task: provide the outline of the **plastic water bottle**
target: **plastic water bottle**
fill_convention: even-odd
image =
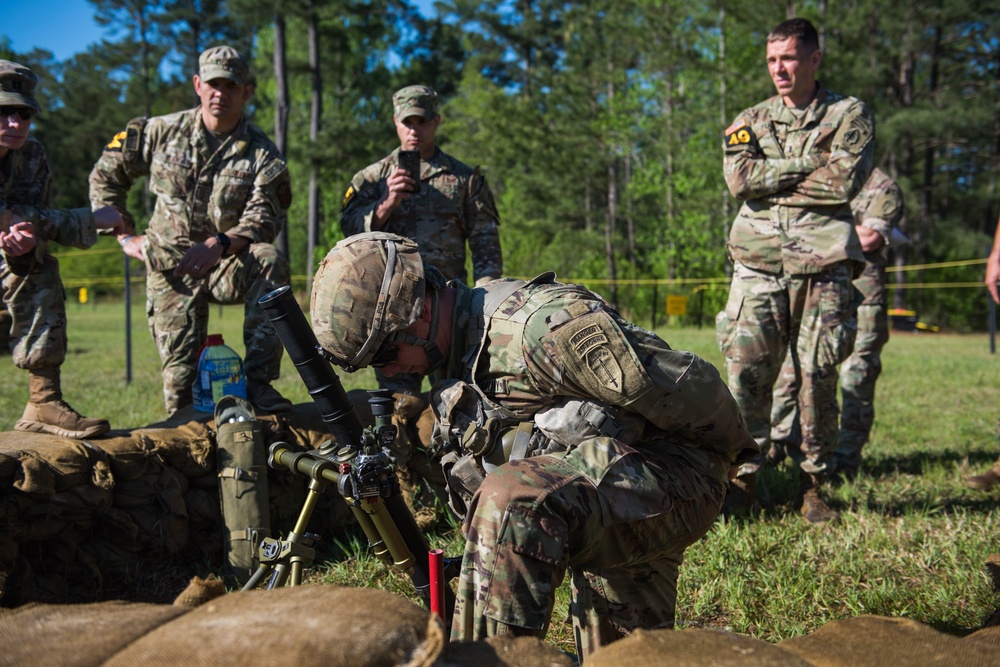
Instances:
[[[236,351],[224,344],[222,334],[210,334],[199,356],[198,369],[193,388],[194,406],[198,411],[213,412],[217,401],[225,395],[232,395],[247,399],[245,374],[242,361]]]

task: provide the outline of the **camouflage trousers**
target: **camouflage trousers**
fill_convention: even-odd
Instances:
[[[857,312],[858,329],[853,352],[840,368],[841,396],[842,400],[839,439],[834,455],[837,467],[859,468],[861,464],[861,450],[868,441],[875,414],[874,406],[875,384],[881,372],[881,352],[889,337],[887,312],[884,304],[860,305]],[[803,457],[801,450],[801,433],[798,422],[797,387],[798,378],[791,354],[787,355],[773,391],[771,438],[772,458],[779,460],[786,454],[801,464]]]
[[[58,261],[51,254],[46,254],[43,261],[34,265],[29,275],[21,277],[13,274],[0,254],[0,275],[3,291],[3,303],[11,316],[8,343],[13,363],[17,368],[29,370],[60,367],[66,359],[67,345],[65,291],[60,276]]]
[[[584,658],[592,651],[639,628],[671,627],[674,621],[678,571],[684,549],[702,537],[716,519],[724,496],[729,463],[721,455],[678,442],[658,440],[634,448],[605,436],[585,440],[563,456],[546,455],[507,462],[490,473],[474,496],[463,529],[466,539],[451,635],[453,640],[477,640],[500,634],[528,634],[544,637],[550,623],[556,590],[569,569],[572,579],[571,612],[579,654]]]
[[[760,447],[761,454],[741,466],[739,475],[754,473],[762,466],[770,448],[772,413],[772,392],[787,354],[797,372],[799,424],[801,434],[802,470],[821,475],[834,467],[833,455],[838,443],[837,367],[851,353],[856,333],[856,321],[851,269],[845,262],[818,274],[789,276],[758,271],[737,262],[727,306],[716,318],[717,338],[720,349],[726,357],[729,386],[741,410],[750,432]]]
[[[205,277],[174,276],[172,270],[161,272],[147,271],[147,312],[149,327],[161,358],[165,406],[170,413],[193,403],[192,388],[197,369],[198,354],[208,334],[209,303],[228,304],[245,303],[243,333],[245,349],[244,364],[248,384],[269,383],[278,377],[283,347],[270,322],[257,302],[260,298],[279,287],[289,284],[289,267],[273,245],[254,243],[237,256],[222,258]]]
[[[861,450],[868,441],[875,415],[874,400],[876,383],[882,369],[881,354],[883,348],[889,339],[887,308],[883,305],[863,305],[858,308],[858,332],[854,350],[841,369],[842,410],[839,443],[836,453],[837,464],[858,468],[861,463]]]

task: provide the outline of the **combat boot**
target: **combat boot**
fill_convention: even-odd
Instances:
[[[290,411],[292,407],[291,401],[284,397],[269,383],[247,382],[247,395],[249,400],[253,407],[262,412],[271,413],[281,413]]]
[[[974,475],[966,478],[966,482],[969,487],[977,490],[986,491],[990,490],[1000,484],[1000,457],[989,470],[979,475]]]
[[[818,475],[801,472],[799,489],[795,502],[795,506],[799,512],[810,524],[821,524],[835,520],[839,517],[839,513],[832,509],[821,496],[820,489],[823,479]]]
[[[82,415],[62,399],[59,367],[29,371],[30,398],[21,419],[16,422],[14,428],[21,431],[45,433],[70,438],[90,438],[103,435],[110,430],[110,423],[105,419],[89,418]]]
[[[720,512],[727,518],[750,516],[759,512],[760,506],[757,499],[756,488],[756,473],[751,473],[744,475],[738,476],[730,480],[728,489]]]

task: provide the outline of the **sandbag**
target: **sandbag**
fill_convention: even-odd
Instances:
[[[665,664],[682,667],[809,667],[809,662],[768,642],[722,630],[702,628],[691,628],[682,630],[666,629],[647,630],[637,629],[629,636],[597,649],[586,662],[587,667],[621,667],[633,665]]]
[[[96,667],[151,630],[187,612],[187,607],[112,601],[108,602],[74,605],[29,604],[0,614],[0,664],[12,667]]]
[[[970,641],[940,632],[927,625],[911,619],[866,615],[830,622],[806,636],[789,639],[779,643],[778,647],[796,655],[818,667],[884,667],[888,665],[906,665],[910,667],[983,667],[1000,665],[1000,650],[983,642]]]
[[[444,634],[439,620],[415,604],[401,597],[379,590],[316,585],[231,593],[208,602],[137,640],[105,663],[106,667],[218,667],[222,665],[294,665],[298,667],[372,667],[404,665],[418,667],[431,666],[443,650]]]
[[[978,642],[990,646],[1000,649],[1000,625],[992,625],[976,631],[965,637],[966,641]]]
[[[107,493],[106,502],[110,505],[110,491],[113,485],[110,467],[105,453],[87,442],[38,433],[14,432],[0,432],[0,472],[4,473],[0,480],[0,484],[34,496],[48,496],[67,491],[81,485],[90,484]]]
[[[489,638],[483,641],[467,642],[451,642],[446,647],[433,667],[575,667],[576,661],[568,655],[542,640],[535,637],[503,635]],[[620,665],[616,667],[632,667],[629,665]]]

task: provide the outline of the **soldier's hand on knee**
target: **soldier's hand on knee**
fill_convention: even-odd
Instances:
[[[221,244],[210,244],[202,242],[189,248],[173,272],[175,276],[188,275],[197,278],[203,277],[219,262],[224,250]]]

